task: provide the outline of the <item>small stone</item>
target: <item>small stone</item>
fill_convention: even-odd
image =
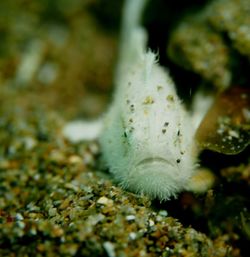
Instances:
[[[15,217],[16,219],[16,220],[20,221],[24,219],[22,215],[19,213],[17,213]]]
[[[73,155],[69,157],[69,163],[72,164],[80,164],[84,161],[83,160],[80,156],[76,155]]]
[[[24,229],[25,227],[25,223],[21,221],[17,221],[17,224],[19,228]]]
[[[168,212],[165,210],[160,210],[159,213],[160,216],[167,217],[168,216]]]
[[[127,217],[126,215],[126,220],[129,221],[135,220],[135,216],[133,215],[128,215]]]
[[[57,225],[53,228],[52,233],[52,235],[55,237],[61,237],[64,233],[63,229],[61,228]]]
[[[101,221],[103,221],[105,218],[106,217],[102,214],[100,213],[95,215],[89,216],[89,219],[88,217],[87,221],[91,226],[94,226]]]
[[[229,130],[228,134],[232,137],[237,138],[239,138],[239,133],[237,131],[233,130]]]
[[[155,225],[154,221],[150,219],[149,222],[149,226],[151,227]]]
[[[26,150],[32,150],[37,144],[37,142],[34,138],[30,137],[26,137],[23,139],[24,145]]]
[[[114,257],[116,256],[114,248],[114,245],[110,242],[105,242],[104,241],[103,246],[107,253],[108,257]]]
[[[50,160],[56,162],[56,163],[60,163],[64,162],[65,158],[65,157],[61,151],[57,150],[53,150],[50,154]]]
[[[56,215],[57,213],[57,209],[55,208],[50,208],[48,214],[50,215],[48,216],[52,216],[51,217]]]
[[[113,200],[106,198],[108,197],[103,196],[101,197],[97,200],[98,205],[99,204],[104,205],[113,205]]]
[[[134,240],[135,240],[137,236],[135,232],[131,232],[130,234],[129,232],[129,239]]]

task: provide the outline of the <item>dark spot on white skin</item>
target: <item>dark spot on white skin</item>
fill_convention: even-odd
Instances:
[[[163,90],[162,89],[163,87],[159,85],[157,87],[157,91]]]
[[[166,129],[162,129],[162,133],[165,134],[166,133]]]
[[[177,159],[176,162],[179,163],[182,161],[179,159]]]
[[[166,97],[167,101],[172,102],[174,101],[174,96],[173,95],[169,95]]]
[[[143,104],[153,104],[154,103],[154,99],[150,96],[148,96],[144,99]]]
[[[167,127],[169,124],[169,122],[165,122],[164,125],[164,127]]]
[[[130,133],[132,133],[134,129],[134,127],[131,127],[129,130]]]

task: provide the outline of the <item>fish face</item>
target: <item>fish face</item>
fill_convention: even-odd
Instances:
[[[127,85],[119,96],[107,115],[106,126],[100,140],[104,155],[107,164],[117,180],[123,187],[135,192],[146,194],[152,198],[167,199],[175,195],[184,188],[188,180],[193,174],[195,161],[193,149],[194,145],[193,135],[194,131],[185,111],[177,97],[172,83],[166,75],[165,71],[157,68],[151,71],[152,76],[144,77],[143,71],[135,73],[135,75],[128,76]]]

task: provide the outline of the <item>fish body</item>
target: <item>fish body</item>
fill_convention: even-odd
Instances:
[[[104,125],[99,139],[103,158],[110,171],[123,187],[138,193],[147,195],[153,198],[168,199],[184,189],[193,173],[196,160],[195,156],[194,131],[192,124],[176,93],[174,84],[166,70],[158,64],[156,54],[146,48],[146,33],[139,23],[139,18],[134,17],[134,24],[128,18],[129,14],[133,12],[135,16],[140,16],[146,1],[142,0],[127,0],[124,9],[124,20],[120,58],[115,80],[116,86],[113,101],[107,113],[104,117]],[[139,12],[136,14],[136,7]]]
[[[69,124],[64,130],[64,134],[73,141],[83,139],[85,135],[89,135],[90,139],[98,135],[103,161],[122,187],[137,193],[147,195],[151,198],[157,198],[161,200],[170,199],[186,188],[189,183],[190,178],[194,175],[196,158],[193,123],[181,103],[176,93],[175,86],[167,71],[159,65],[156,54],[147,49],[147,33],[139,23],[147,0],[125,0],[120,45],[120,50],[118,63],[114,81],[115,89],[113,100],[107,112],[99,122],[85,123],[87,122]],[[91,127],[91,133],[88,132]]]

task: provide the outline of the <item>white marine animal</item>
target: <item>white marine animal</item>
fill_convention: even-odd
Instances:
[[[100,123],[93,123],[94,135],[90,135],[90,139],[98,136],[103,159],[112,174],[122,187],[137,193],[164,200],[174,197],[181,191],[185,189],[195,172],[196,155],[194,135],[195,131],[193,124],[177,95],[174,84],[166,70],[157,63],[157,55],[147,48],[147,33],[140,24],[140,19],[147,0],[126,0],[124,8],[119,60],[115,80],[115,90],[112,103]],[[91,125],[77,122],[66,126],[64,133],[69,139],[86,139],[85,132],[91,130]]]

